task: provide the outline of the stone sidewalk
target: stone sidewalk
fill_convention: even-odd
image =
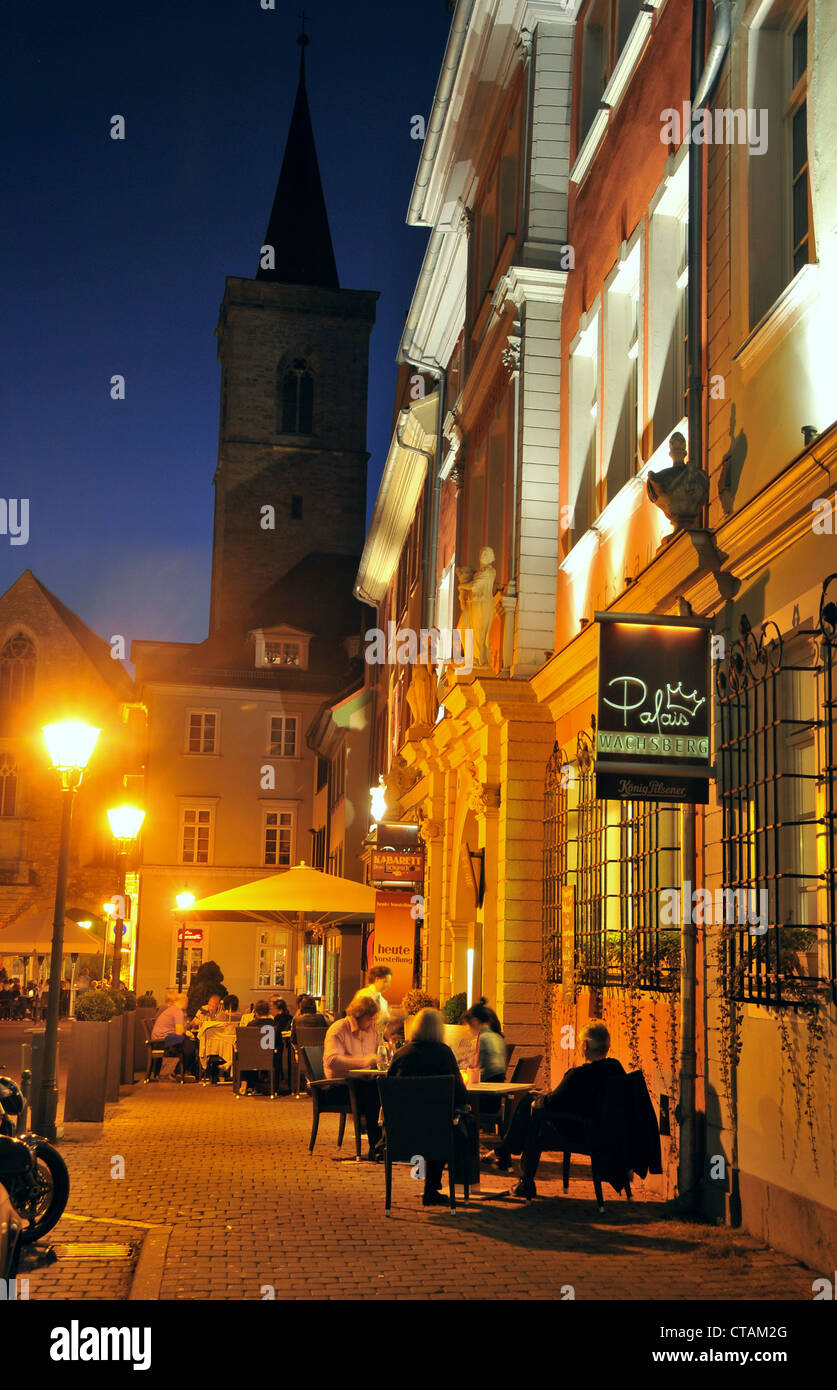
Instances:
[[[420,1206],[421,1187],[405,1166],[395,1169],[392,1217],[384,1218],[384,1171],[380,1165],[335,1162],[337,1118],[323,1117],[314,1156],[308,1155],[311,1103],[306,1099],[234,1099],[230,1087],[207,1088],[163,1082],[148,1088],[139,1083],[109,1110],[104,1126],[76,1127],[61,1147],[72,1177],[69,1209],[51,1237],[61,1253],[57,1263],[36,1268],[28,1255],[20,1274],[28,1277],[30,1299],[123,1299],[130,1296],[140,1246],[145,1243],[132,1296],[163,1299],[456,1299],[811,1300],[815,1272],[737,1232],[665,1219],[661,1203],[644,1200],[640,1183],[631,1207],[613,1193],[604,1216],[596,1212],[582,1160],[574,1170],[569,1197],[561,1197],[557,1162],[545,1163],[536,1203],[493,1202],[458,1208],[457,1214]],[[510,1181],[492,1173],[483,1179],[483,1191],[507,1192]],[[85,1244],[109,1242],[118,1252],[84,1251]],[[82,1258],[86,1254],[111,1254],[112,1258]],[[343,1152],[352,1151],[348,1130]]]

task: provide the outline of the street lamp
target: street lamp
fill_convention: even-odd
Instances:
[[[126,805],[107,810],[107,816],[117,849],[117,869],[118,881],[115,902],[117,910],[114,920],[114,940],[111,979],[111,989],[118,989],[121,977],[121,967],[123,924],[125,913],[124,895],[127,857],[130,846],[137,837],[145,817],[145,811]]]
[[[376,824],[382,822],[385,818],[387,814],[387,790],[382,776],[380,776],[378,785],[370,789],[371,812],[373,821]]]
[[[101,730],[75,720],[67,720],[43,727],[44,738],[53,767],[60,774],[62,790],[62,811],[52,939],[49,992],[44,1043],[42,1079],[33,1119],[33,1128],[53,1142],[57,1137],[56,1124],[58,1096],[56,1072],[63,943],[72,813],[74,798]]]
[[[185,967],[185,941],[186,931],[185,918],[181,918],[177,981],[178,992],[182,993]],[[191,908],[195,901],[194,895],[187,890],[176,895],[177,908],[183,912]]]

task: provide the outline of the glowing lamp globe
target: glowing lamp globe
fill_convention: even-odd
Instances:
[[[180,910],[187,910],[194,904],[195,898],[193,894],[188,892],[182,892],[176,896],[176,901],[177,905]]]
[[[125,805],[108,810],[107,815],[114,838],[121,840],[134,840],[138,834],[145,817],[145,812],[134,807]]]
[[[60,772],[83,771],[86,767],[100,733],[99,729],[75,720],[68,720],[43,727],[43,732],[49,755],[55,769]]]
[[[377,786],[370,789],[371,807],[371,811],[373,819],[376,823],[383,821],[387,813],[386,794],[386,789],[382,779]]]

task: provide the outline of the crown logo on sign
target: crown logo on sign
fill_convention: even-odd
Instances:
[[[682,690],[682,681],[674,688],[667,682],[667,707],[669,711],[676,711],[693,717],[702,704],[705,703],[705,697],[699,696],[696,689],[688,695]]]

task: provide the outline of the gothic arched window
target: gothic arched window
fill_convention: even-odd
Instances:
[[[21,631],[6,641],[0,652],[0,703],[13,704],[21,703],[30,698],[34,690],[36,655],[34,644]]]
[[[281,434],[309,435],[313,433],[313,377],[308,364],[304,359],[295,359],[288,368],[283,371],[281,381]]]
[[[9,754],[2,754],[0,758],[0,817],[14,817],[16,809],[18,776],[16,765]]]

